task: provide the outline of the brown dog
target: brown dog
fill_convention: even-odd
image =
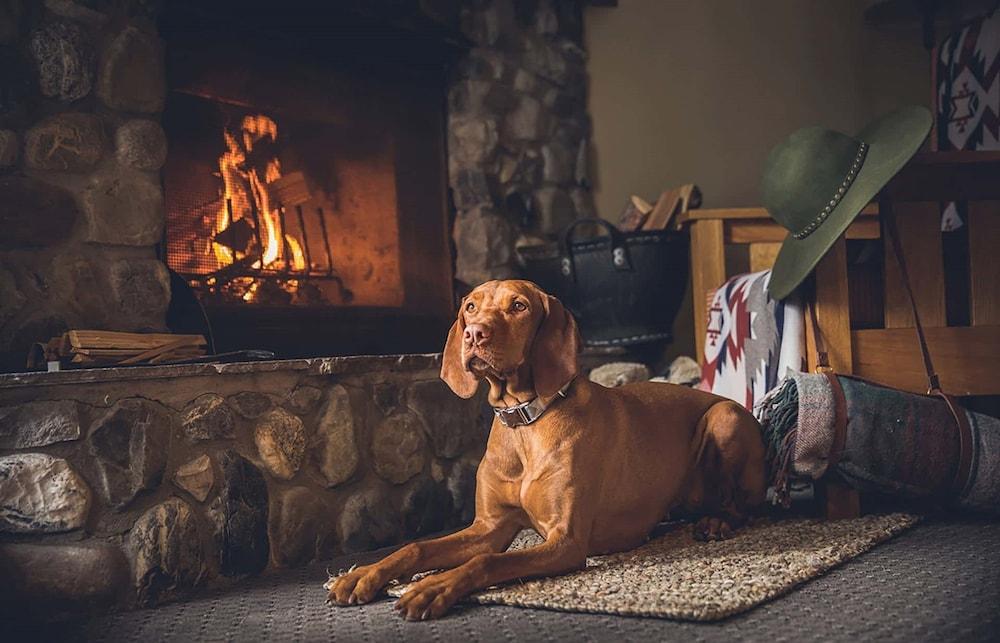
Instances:
[[[448,570],[417,581],[395,605],[408,620],[440,617],[461,597],[481,588],[520,578],[559,574],[584,567],[586,555],[626,550],[642,544],[654,526],[676,507],[707,513],[696,529],[704,538],[725,538],[742,518],[746,509],[763,502],[765,489],[764,450],[757,421],[738,404],[702,391],[661,383],[639,383],[609,390],[577,376],[578,335],[575,321],[558,300],[526,281],[489,281],[465,298],[444,350],[441,378],[461,397],[470,398],[484,378],[490,385],[489,400],[494,409],[508,409],[539,398],[529,409],[496,417],[477,477],[476,516],[472,526],[443,538],[409,544],[377,563],[355,569],[336,580],[329,590],[329,600],[342,606],[370,602],[389,581],[433,569]],[[505,552],[516,533],[532,526],[546,541],[533,549]],[[542,415],[530,423],[507,427],[529,419],[543,407]]]

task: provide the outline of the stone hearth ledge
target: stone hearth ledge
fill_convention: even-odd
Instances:
[[[476,468],[484,450],[491,417],[483,394],[467,401],[455,396],[439,378],[441,354],[331,357],[253,362],[94,369],[0,375],[0,576],[14,580],[0,587],[0,604],[42,610],[81,611],[158,604],[204,585],[397,543],[466,524],[472,519]],[[71,559],[97,572],[84,584],[76,577],[78,567],[56,564]]]
[[[52,372],[28,372],[0,374],[0,389],[28,386],[49,386],[91,383],[101,383],[221,375],[240,375],[257,373],[292,372],[315,375],[349,375],[370,371],[374,368],[385,369],[387,373],[397,370],[440,369],[441,353],[422,354],[337,356],[327,357],[239,362],[74,369]]]

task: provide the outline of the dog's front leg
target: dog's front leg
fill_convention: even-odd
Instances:
[[[469,527],[453,534],[440,538],[408,544],[377,563],[356,568],[335,580],[329,591],[328,600],[339,605],[352,605],[370,602],[387,583],[398,578],[408,578],[416,573],[429,570],[456,567],[483,553],[503,551],[510,543],[521,527],[512,521],[505,521],[493,523],[478,520]]]
[[[586,547],[579,538],[571,538],[561,533],[549,533],[546,543],[529,549],[496,553],[479,553],[464,564],[454,569],[424,578],[412,585],[396,604],[396,608],[407,620],[423,620],[440,617],[458,600],[471,592],[515,579],[559,574],[584,568],[586,559]]]

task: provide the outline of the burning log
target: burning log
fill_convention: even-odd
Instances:
[[[233,222],[222,231],[213,236],[213,240],[231,250],[245,255],[250,252],[251,244],[256,238],[256,232],[254,228],[247,219],[243,218]]]
[[[293,171],[272,181],[267,184],[271,199],[286,208],[302,205],[311,199],[314,191],[306,177],[301,171]]]

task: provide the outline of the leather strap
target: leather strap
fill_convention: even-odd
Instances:
[[[904,255],[899,239],[895,216],[890,199],[882,198],[879,202],[879,211],[888,238],[899,268],[901,280],[911,308],[925,369],[928,379],[928,393],[932,394],[941,390],[939,378],[935,371],[929,350],[910,281]]]
[[[806,307],[813,334],[817,355],[816,373],[832,373],[833,369],[829,362],[828,352],[826,350],[825,343],[820,333],[815,311],[815,305],[811,302],[807,300]]]
[[[939,390],[933,393],[941,398],[947,405],[955,420],[959,430],[959,458],[951,488],[952,492],[957,496],[961,496],[965,491],[971,481],[973,450],[973,435],[966,411],[949,395]]]
[[[899,268],[901,280],[908,297],[920,346],[925,369],[928,380],[928,394],[937,396],[945,401],[958,429],[959,441],[959,459],[952,485],[952,491],[959,496],[965,489],[970,481],[973,449],[973,437],[966,413],[952,398],[942,390],[939,378],[934,367],[917,307],[898,233],[898,228],[890,199],[884,197],[879,200],[879,213]]]

